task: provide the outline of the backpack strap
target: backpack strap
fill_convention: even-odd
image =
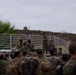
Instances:
[[[60,70],[60,74],[63,75],[63,66],[66,64],[61,64]]]

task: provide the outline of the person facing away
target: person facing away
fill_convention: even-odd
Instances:
[[[18,50],[16,50],[14,54],[15,56],[15,57],[12,61],[12,63],[18,63],[22,58],[22,52]]]
[[[63,70],[63,74],[66,75],[76,75],[76,43],[71,43],[69,47],[69,53],[71,54],[71,58],[69,62],[68,60],[68,62],[65,66],[64,64]]]
[[[21,63],[22,59],[22,55],[21,51],[17,50],[15,52],[15,58],[11,60],[9,64],[7,65],[5,69],[6,75],[22,75],[22,73]]]
[[[21,64],[22,70],[22,75],[31,75],[31,62],[30,58],[27,57],[27,52],[25,51],[23,51],[22,57],[23,55]]]
[[[5,68],[8,63],[4,60],[4,56],[1,52],[0,57],[0,75],[6,74],[5,73]]]
[[[68,62],[70,58],[68,54],[62,54],[61,60],[63,61],[56,67],[56,75],[63,75],[63,66]]]
[[[43,53],[43,51],[38,49],[37,52],[36,50],[37,55],[35,59],[36,60],[32,62],[34,62],[35,70],[34,68],[35,72],[34,70],[35,74],[36,75],[51,75],[51,64],[46,58]]]
[[[52,75],[55,75],[55,71],[56,67],[60,64],[60,61],[58,57],[56,56],[55,55],[55,51],[54,50],[50,50],[50,57],[47,57],[47,58],[52,64],[51,69],[52,67]]]
[[[5,59],[8,63],[9,62],[13,59],[11,58],[9,53],[6,53],[5,55]]]

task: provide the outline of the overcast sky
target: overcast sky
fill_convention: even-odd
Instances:
[[[29,28],[30,26],[30,29],[35,30],[43,30],[57,32],[61,32],[65,31],[71,33],[76,33],[76,0],[0,0],[0,20],[5,22],[6,21],[10,22],[13,25],[15,25],[15,28],[23,29],[24,26],[27,26]]]

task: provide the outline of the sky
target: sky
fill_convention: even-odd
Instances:
[[[76,35],[76,0],[0,0],[0,20],[4,22],[9,22],[12,24],[10,25],[15,25],[15,28],[19,29],[23,29],[26,25],[30,30],[40,30],[47,31],[58,32],[62,32],[75,33]]]

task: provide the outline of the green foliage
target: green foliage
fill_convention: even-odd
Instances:
[[[14,27],[15,26],[11,26],[10,22],[4,22],[0,21],[0,33],[5,33],[14,34],[16,31]]]

